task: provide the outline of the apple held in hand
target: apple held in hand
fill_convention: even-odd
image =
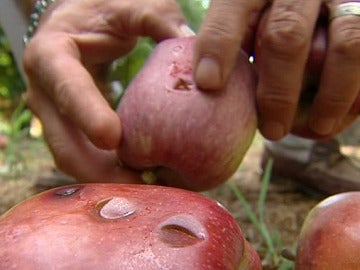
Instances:
[[[226,181],[237,169],[252,141],[257,127],[257,121],[255,103],[255,76],[247,56],[243,52],[239,57],[237,66],[226,88],[218,91],[201,91],[194,85],[192,68],[194,37],[165,40],[157,45],[147,62],[129,86],[119,104],[118,111],[122,124],[123,131],[121,143],[118,151],[120,159],[131,168],[151,172],[159,183],[171,186],[194,190],[204,190],[212,188]]]
[[[25,270],[72,269],[76,270],[123,269],[129,270],[188,269],[233,269],[261,269],[260,261],[257,253],[245,239],[237,223],[225,209],[213,200],[194,192],[167,187],[144,185],[98,184],[84,184],[57,188],[43,193],[17,205],[0,218],[0,270],[16,269]]]
[[[331,196],[321,202],[312,209],[306,218],[299,237],[296,259],[296,270],[356,270],[360,269],[360,192],[354,191]]]

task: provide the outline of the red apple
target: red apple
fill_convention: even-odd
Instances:
[[[322,201],[311,210],[305,220],[299,238],[296,259],[296,270],[358,270],[360,266],[360,192],[353,192],[341,193],[330,197]]]
[[[226,88],[219,91],[201,91],[194,85],[192,68],[194,37],[165,40],[157,45],[147,62],[129,86],[120,102],[118,110],[122,123],[123,133],[118,153],[121,161],[133,169],[150,171],[161,184],[195,190],[204,190],[212,188],[226,181],[237,169],[252,141],[257,127],[257,123],[255,103],[255,74],[245,53],[240,54],[236,69],[233,73]]]
[[[305,70],[303,84],[298,108],[291,131],[292,134],[311,139],[328,139],[335,136],[347,128],[356,120],[360,112],[360,94],[357,98],[349,112],[340,124],[339,122],[332,134],[324,135],[317,134],[310,129],[307,124],[308,120],[308,117],[313,100],[317,92],[321,76],[324,61],[326,56],[327,44],[327,29],[320,22],[315,29],[309,55]],[[263,41],[263,32],[269,16],[269,8],[263,15],[258,26],[255,45],[255,56],[257,65],[261,65],[261,49]]]
[[[191,269],[197,270],[204,269],[262,269],[258,255],[246,240],[236,221],[223,207],[213,200],[194,192],[174,188],[148,185],[104,184],[83,184],[63,187],[44,192],[16,206],[0,218],[0,269],[40,270],[57,269],[97,269],[141,269],[145,270],[170,269],[176,270]]]

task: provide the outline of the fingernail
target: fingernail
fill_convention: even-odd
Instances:
[[[270,140],[278,140],[282,138],[285,134],[285,128],[283,124],[279,122],[265,122],[261,127],[261,131],[264,136],[265,137]]]
[[[309,127],[315,132],[320,135],[326,135],[332,133],[336,123],[336,119],[334,118],[322,118],[316,117],[309,120]]]
[[[185,37],[192,36],[196,35],[195,34],[195,33],[188,25],[184,24],[183,23],[180,27],[179,26],[180,30]]]
[[[200,61],[195,72],[195,80],[198,86],[203,89],[215,90],[220,88],[221,82],[221,77],[219,63],[218,65],[217,61],[212,58],[208,57],[203,57]]]

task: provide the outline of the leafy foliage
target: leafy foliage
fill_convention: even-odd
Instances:
[[[12,113],[9,120],[1,124],[0,128],[0,132],[5,134],[8,138],[8,142],[3,152],[0,153],[0,160],[3,160],[4,165],[0,167],[0,176],[5,177],[5,176],[10,178],[18,176],[26,167],[26,163],[25,159],[21,150],[16,147],[28,134],[29,128],[29,123],[31,119],[32,115],[29,109],[27,109],[24,101],[22,100]]]
[[[5,35],[0,25],[0,100],[18,97],[24,90],[25,86],[20,74],[16,66],[15,61],[13,57],[11,52],[11,48]]]
[[[192,29],[196,32],[197,32],[203,20],[207,6],[209,1],[199,0],[179,0],[177,1],[182,10],[184,15],[186,18],[187,22]]]

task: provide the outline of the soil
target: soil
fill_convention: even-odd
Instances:
[[[267,194],[265,206],[265,222],[274,240],[277,259],[268,254],[269,249],[244,210],[243,206],[237,198],[228,183],[210,191],[203,193],[207,196],[213,197],[227,208],[238,222],[248,240],[252,243],[259,253],[263,261],[264,269],[292,269],[293,263],[281,257],[280,253],[284,249],[294,252],[298,235],[305,217],[309,211],[321,198],[300,191],[295,182],[290,179],[278,179],[272,177]],[[60,185],[71,183],[75,181],[61,173],[55,168],[51,155],[43,141],[38,139],[24,139],[0,151],[0,215],[16,204],[35,194],[47,189]],[[257,135],[254,141],[237,172],[229,181],[241,190],[256,216],[258,214],[258,201],[262,184],[262,172],[260,165],[263,143],[261,136]],[[9,171],[9,163],[13,165]]]

